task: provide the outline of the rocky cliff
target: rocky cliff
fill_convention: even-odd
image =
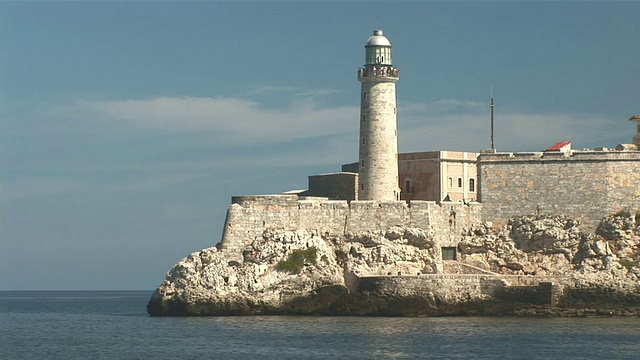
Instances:
[[[268,229],[245,249],[242,262],[230,261],[226,254],[215,247],[191,254],[174,266],[150,299],[147,309],[150,315],[242,315],[265,314],[386,315],[421,315],[508,314],[582,315],[597,314],[640,315],[640,216],[621,213],[604,218],[594,234],[581,231],[577,221],[563,216],[514,218],[504,227],[494,231],[489,223],[481,224],[460,232],[456,260],[442,260],[442,249],[435,243],[433,230],[397,227],[371,232],[348,233],[341,236],[329,236],[314,229],[291,231]]]

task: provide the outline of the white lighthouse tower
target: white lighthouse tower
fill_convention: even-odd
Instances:
[[[361,83],[360,143],[359,152],[359,184],[358,199],[363,200],[392,201],[400,199],[400,190],[398,181],[396,83],[398,79],[398,69],[392,66],[391,42],[383,35],[383,30],[374,30],[373,36],[369,38],[365,46],[365,66],[358,70],[358,79]]]

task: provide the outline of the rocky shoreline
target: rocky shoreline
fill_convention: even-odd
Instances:
[[[148,302],[147,311],[152,316],[287,315],[424,316],[496,315],[505,316],[640,316],[640,225],[636,215],[621,213],[604,218],[594,233],[583,232],[577,221],[564,216],[528,216],[515,218],[502,228],[493,231],[491,224],[481,224],[461,232],[457,249],[458,260],[442,262],[439,247],[434,245],[433,234],[424,229],[395,227],[378,231],[330,236],[311,229],[288,231],[281,229],[266,229],[261,238],[253,240],[244,252],[242,262],[232,261],[216,247],[191,254],[173,267]]]

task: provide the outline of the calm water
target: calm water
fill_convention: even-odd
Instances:
[[[0,292],[0,359],[385,359],[640,359],[640,318],[581,318],[577,319],[476,317],[432,318],[296,317],[153,318],[146,315],[145,306],[151,292],[141,291],[65,292]]]

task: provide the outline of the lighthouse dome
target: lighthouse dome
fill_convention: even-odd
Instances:
[[[368,40],[366,44],[366,46],[391,46],[391,44],[389,40],[384,35],[382,30],[378,29],[377,29],[373,31],[373,36],[371,36]]]

